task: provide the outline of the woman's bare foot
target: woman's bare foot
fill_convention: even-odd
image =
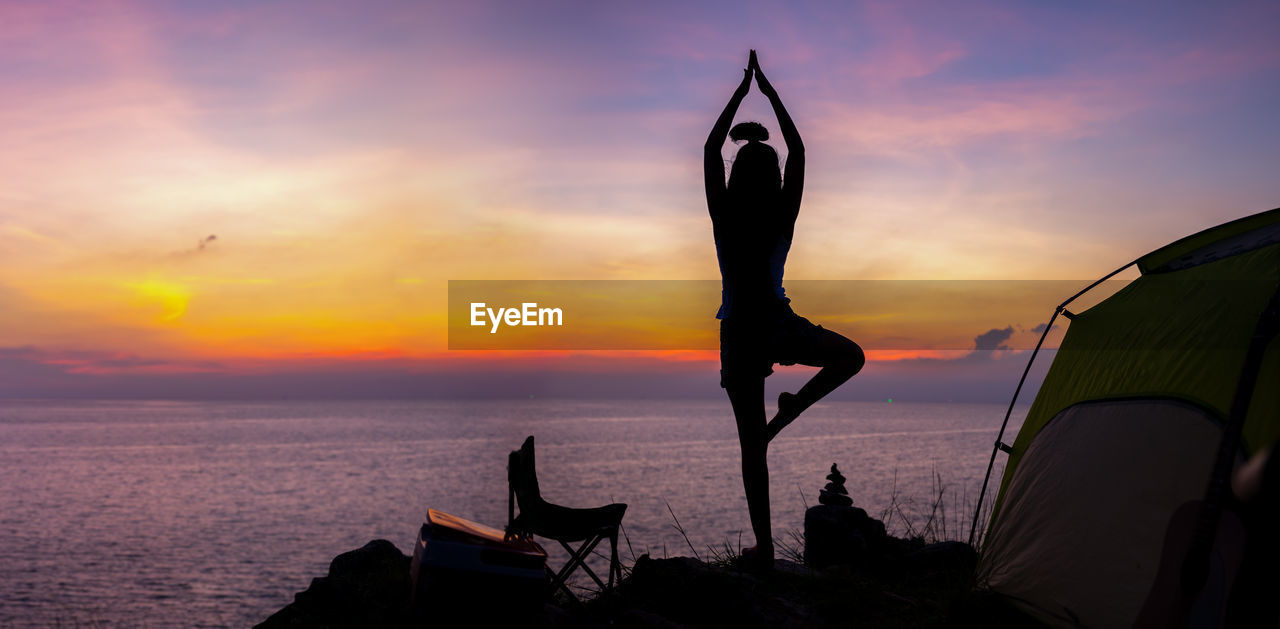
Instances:
[[[761,545],[743,548],[741,552],[741,556],[745,565],[751,569],[756,570],[771,570],[774,566],[774,549],[771,543],[767,546]]]
[[[766,424],[766,442],[771,441],[784,428],[797,418],[803,409],[795,394],[783,392],[779,394],[777,414]]]

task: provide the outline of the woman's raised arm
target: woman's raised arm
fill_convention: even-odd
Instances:
[[[750,61],[753,66],[748,70],[753,70],[758,84],[762,93],[768,98],[772,106],[789,153],[798,152],[803,153],[804,147],[797,129],[782,103],[776,90],[768,80],[759,66],[753,50]]]
[[[704,181],[709,211],[714,214],[721,208],[725,190],[724,162],[721,153],[721,149],[727,137],[733,119],[742,100],[748,92],[753,71],[749,68],[744,70],[743,80],[735,91],[713,127],[704,146]]]
[[[783,182],[783,193],[793,217],[798,213],[804,182],[805,160],[804,145],[794,123],[785,108],[776,90],[768,80],[760,68],[754,52],[752,50],[749,70],[753,71],[760,90],[770,100],[788,151]]]

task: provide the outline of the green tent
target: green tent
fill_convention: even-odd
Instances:
[[[1251,339],[1280,282],[1280,208],[1217,226],[1168,245],[1134,261],[1142,275],[1110,297],[1077,315],[1058,307],[1070,320],[1068,330],[1014,444],[996,444],[1009,455],[983,548],[979,582],[1045,622],[1066,626],[1131,627],[1150,589],[1160,564],[1164,535],[1172,514],[1183,503],[1203,497],[1241,378],[1255,377],[1245,365]],[[1280,436],[1280,345],[1274,338],[1266,346],[1242,427],[1241,458],[1274,444]]]

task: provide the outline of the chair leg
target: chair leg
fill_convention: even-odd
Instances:
[[[602,591],[607,588],[604,583],[590,568],[584,561],[599,543],[605,538],[601,534],[584,541],[576,551],[566,542],[557,539],[570,557],[569,561],[561,568],[559,572],[554,574],[550,588],[553,592],[558,588],[563,590],[575,600],[578,598],[567,588],[567,579],[574,569],[581,567]],[[551,573],[549,567],[547,572]]]
[[[548,579],[548,583],[546,591],[548,596],[552,596],[557,589],[564,591],[570,600],[577,603],[581,603],[574,593],[567,587],[567,583],[549,566],[545,567]]]
[[[557,540],[569,556],[569,561],[556,573],[548,567],[547,572],[551,577],[550,590],[562,589],[573,599],[578,599],[567,587],[567,580],[574,570],[580,567],[600,589],[602,592],[611,589],[622,580],[622,572],[617,547],[618,529],[607,532],[607,537],[610,543],[610,550],[607,583],[599,578],[586,562],[593,551],[606,537],[605,533],[598,534],[584,541],[576,550],[563,540]]]
[[[602,591],[607,588],[604,583],[590,568],[586,563],[586,560],[594,549],[605,537],[601,535],[596,535],[592,539],[585,541],[576,552],[566,543],[562,541],[561,544],[571,556],[571,560],[561,572],[565,578],[571,573],[574,568],[580,566],[583,570],[597,585]]]
[[[576,551],[563,541],[557,540],[569,555],[569,559],[556,575],[556,580],[561,582],[566,581],[568,576],[580,565],[583,565],[583,550],[587,545],[593,541],[598,542],[599,538],[595,540],[588,540]]]
[[[609,589],[615,585],[615,574],[618,582],[621,582],[621,569],[618,561],[617,544],[617,530],[615,529],[610,536],[610,541],[611,549],[609,571]]]

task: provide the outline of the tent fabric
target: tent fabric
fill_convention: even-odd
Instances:
[[[1051,417],[1070,405],[1089,400],[1134,397],[1174,397],[1202,405],[1224,419],[1228,414],[1246,352],[1258,319],[1280,280],[1280,242],[1244,253],[1175,272],[1144,275],[1099,304],[1075,316],[1013,446],[996,505],[1030,442]],[[1243,432],[1245,452],[1252,452],[1276,442],[1280,434],[1280,387],[1257,386]],[[1280,359],[1274,342],[1265,356],[1261,378],[1280,375]]]
[[[1119,553],[1110,539],[1147,539],[1146,545],[1162,543],[1165,525],[1177,504],[1147,498],[1155,482],[1167,481],[1180,498],[1199,498],[1205,491],[1213,457],[1193,465],[1167,440],[1187,439],[1187,449],[1216,451],[1222,431],[1212,426],[1229,415],[1247,351],[1265,307],[1280,285],[1280,208],[1233,221],[1174,242],[1137,260],[1141,276],[1107,299],[1074,316],[1036,398],[1012,446],[993,510],[980,569],[994,591],[1025,601],[1044,618],[1075,625],[1087,615],[1095,626],[1126,626],[1151,585],[1146,562],[1139,571],[1129,550]],[[1243,428],[1241,450],[1246,457],[1280,441],[1280,343],[1273,338],[1265,352]],[[1070,584],[1079,579],[1109,583],[1109,589],[1086,592]],[[1200,417],[1195,430],[1172,405],[1196,410]],[[1150,406],[1133,416],[1106,409],[1128,408],[1139,401]],[[1134,508],[1120,519],[1117,505],[1128,502]],[[1150,559],[1141,542],[1133,542],[1132,550]],[[1072,553],[1059,545],[1075,544]]]
[[[1140,272],[1146,274],[1176,270],[1255,249],[1265,245],[1280,242],[1280,207],[1210,228],[1174,242],[1144,256],[1136,262]]]
[[[1079,403],[1061,412],[1040,433],[1011,481],[1009,496],[997,527],[989,533],[980,578],[991,589],[1022,602],[1029,612],[1047,622],[1083,626],[1131,626],[1159,567],[1167,515],[1181,504],[1202,496],[1221,436],[1221,423],[1203,408],[1177,400],[1147,399]]]

